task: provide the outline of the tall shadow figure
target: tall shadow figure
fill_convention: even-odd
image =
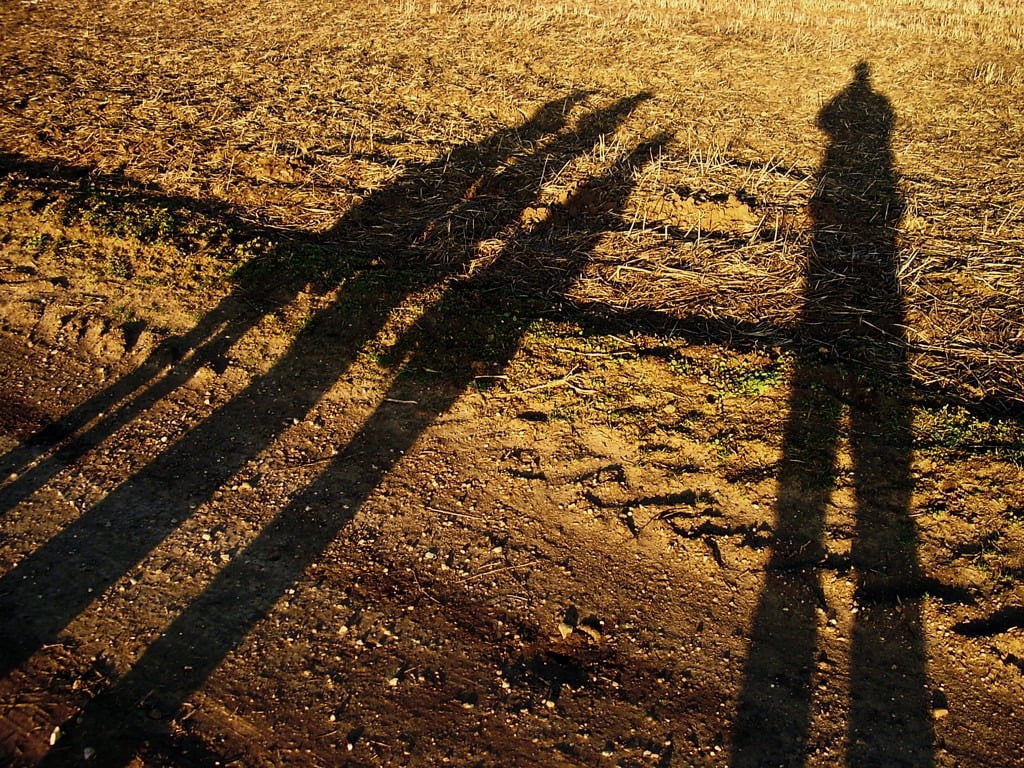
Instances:
[[[435,218],[446,216],[475,225],[477,237],[489,237],[508,224],[535,191],[526,185],[507,194],[508,210],[496,210],[468,192],[479,179],[493,174],[514,159],[533,168],[544,161],[534,155],[565,127],[565,114],[585,97],[578,92],[543,105],[528,121],[458,147],[432,163],[412,165],[406,173],[368,198],[326,234],[300,236],[292,245],[307,255],[316,248],[333,252],[339,288],[335,302],[311,320],[278,363],[139,469],[0,578],[0,675],[6,675],[51,641],[100,594],[132,568],[284,430],[283,425],[304,417],[384,326],[391,311],[406,295],[465,268],[462,262],[416,266],[424,251],[408,246]],[[281,254],[247,261],[235,276],[235,289],[188,332],[165,342],[142,364],[3,457],[4,469],[18,470],[17,478],[0,488],[0,510],[8,509],[39,488],[61,469],[176,391],[202,366],[226,354],[235,340],[266,315],[284,305],[314,273],[283,280],[288,271]],[[366,268],[371,256],[411,262],[382,269]],[[231,211],[218,211],[218,219],[229,227],[238,223]],[[58,176],[75,179],[82,169],[63,169]],[[36,449],[56,448],[32,463]],[[174,201],[158,196],[149,203],[172,205]],[[119,190],[118,179],[103,179]],[[275,585],[253,576],[270,590]]]
[[[123,723],[116,743],[109,743],[103,759],[107,765],[123,765],[153,730],[133,705],[152,690],[171,711],[195,691],[329,544],[412,444],[474,382],[481,360],[500,372],[517,349],[534,309],[531,294],[543,303],[573,280],[589,255],[591,240],[615,223],[637,169],[657,155],[662,139],[637,146],[603,175],[591,180],[541,222],[522,217],[525,208],[535,199],[548,160],[567,162],[621,124],[648,95],[640,94],[591,113],[571,128],[564,119],[577,96],[547,106],[517,132],[466,148],[444,174],[466,175],[431,221],[446,216],[475,223],[465,256],[442,267],[450,278],[437,302],[397,341],[391,354],[409,370],[442,369],[445,386],[428,388],[399,375],[377,409],[308,486],[299,490],[250,544],[232,560],[149,647],[126,674],[67,725],[68,744],[85,744],[115,719]],[[429,284],[439,282],[438,266],[412,264],[389,301],[356,285],[307,325],[274,367],[20,564],[0,581],[0,615],[13,615],[41,592],[54,602],[54,610],[33,620],[26,637],[1,660],[0,673],[13,669],[87,607],[91,595],[99,594],[136,563],[277,434],[282,421],[304,414],[350,366],[359,347],[380,328],[389,309],[429,274]],[[373,243],[375,251],[392,253],[397,261],[421,259],[431,220],[388,226]],[[354,240],[394,219],[396,195],[386,193],[333,232],[333,237]],[[507,244],[482,266],[467,270],[478,245],[495,237]],[[559,246],[560,230],[585,234],[570,253]],[[419,178],[399,186],[398,200],[418,199]],[[151,499],[145,521],[132,516],[139,493]],[[220,458],[216,471],[201,468],[195,457],[212,453]],[[84,537],[94,544],[87,553],[72,549],[74,539]],[[60,765],[66,751],[54,750],[42,765]],[[347,329],[354,312],[362,316],[359,333]],[[596,210],[587,210],[594,197],[603,202]],[[415,398],[416,409],[401,405]],[[409,410],[396,419],[395,408]]]
[[[302,233],[269,256],[251,259],[233,273],[234,289],[187,332],[164,340],[141,364],[0,457],[0,477],[13,478],[0,487],[0,516],[36,491],[60,471],[173,392],[204,366],[219,367],[235,341],[261,320],[293,300],[306,283],[325,282],[316,269],[303,268],[298,275],[288,263],[288,250],[308,254],[315,250],[331,252],[330,274],[323,288],[347,284],[351,295],[382,290],[365,266],[409,252],[407,246],[441,216],[478,227],[477,240],[492,235],[508,222],[491,212],[482,211],[471,188],[487,169],[501,168],[521,146],[538,144],[561,127],[568,110],[587,96],[581,91],[544,105],[527,123],[499,131],[480,142],[457,146],[445,157],[426,164],[411,164],[404,175],[372,194],[326,234]],[[430,270],[403,270],[372,309],[374,323],[384,323],[388,312],[405,293],[440,280],[465,266],[453,259]],[[92,180],[98,187],[121,190],[128,180],[118,177],[99,177],[86,168],[53,168],[51,164],[27,162],[0,153],[0,173],[8,169],[63,182]],[[220,207],[214,213],[220,224],[254,238],[271,234],[247,224],[237,211]],[[197,202],[144,194],[147,204],[187,212],[198,207]],[[340,359],[319,369],[329,374],[318,380],[329,386],[334,380],[331,375],[347,364]],[[132,195],[122,195],[122,203],[132,202]]]
[[[282,359],[98,502],[0,579],[0,674],[7,674],[58,633],[98,595],[158,545],[220,487],[283,432],[283,424],[303,418],[355,360],[360,349],[380,331],[392,310],[411,292],[445,278],[464,266],[460,261],[447,264],[385,270],[386,284],[373,269],[359,269],[346,276],[333,304],[311,318]],[[454,150],[451,155],[426,166],[417,166],[346,216],[322,241],[339,250],[369,251],[411,261],[422,254],[408,244],[436,216],[448,214],[479,223],[479,237],[490,237],[514,216],[515,204],[532,198],[530,187],[515,191],[509,211],[486,212],[465,192],[474,179],[503,167],[518,151],[529,166],[544,162],[529,147],[543,147],[546,139],[563,129],[566,111],[584,96],[575,94],[546,104],[527,123]],[[239,335],[294,294],[295,284],[278,291],[256,311],[239,311],[239,299],[259,290],[261,282],[272,281],[280,263],[247,263],[240,271],[237,289],[175,343],[190,356],[164,376],[158,376],[160,362],[150,360],[79,407],[44,433],[89,426],[0,492],[0,500],[10,505],[42,484],[66,462],[83,453],[179,387],[203,361],[222,354]],[[22,614],[33,594],[51,607],[19,622],[2,620]],[[98,407],[109,408],[109,413],[90,425]],[[428,195],[439,199],[431,206],[421,202]]]
[[[801,358],[794,373],[779,477],[774,543],[752,632],[733,743],[733,766],[802,765],[808,754],[816,665],[822,658],[818,637],[819,609],[828,610],[821,582],[823,570],[854,573],[855,610],[849,661],[850,705],[845,754],[849,766],[931,766],[932,727],[919,608],[922,582],[916,555],[914,527],[908,515],[912,453],[909,379],[903,341],[904,305],[898,281],[896,229],[904,212],[890,142],[895,116],[888,100],[872,88],[868,63],[857,63],[852,82],[819,111],[818,126],[829,138],[811,205],[814,230],[806,267],[800,336],[815,353]],[[848,556],[828,549],[825,515],[836,483],[840,447],[844,440],[851,454],[855,510],[854,537]]]

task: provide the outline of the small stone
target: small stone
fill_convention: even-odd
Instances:
[[[558,630],[562,638],[564,639],[571,635],[575,627],[563,621],[558,624]]]
[[[49,738],[49,743],[51,746],[55,745],[62,735],[62,732],[60,726],[55,726],[52,731]]]
[[[933,719],[938,720],[945,718],[949,715],[949,710],[946,708],[934,708],[932,712]]]

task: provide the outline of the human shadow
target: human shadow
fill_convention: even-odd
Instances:
[[[422,432],[460,397],[480,373],[480,363],[499,373],[517,349],[532,313],[569,283],[588,258],[590,242],[603,228],[614,227],[638,166],[650,161],[665,138],[637,146],[604,174],[579,187],[566,203],[524,215],[537,194],[546,164],[569,162],[619,125],[647,95],[642,93],[592,113],[571,129],[563,122],[572,104],[563,99],[540,112],[517,136],[487,143],[490,148],[513,146],[507,162],[474,148],[446,158],[446,174],[462,175],[460,187],[432,217],[412,228],[404,223],[373,247],[411,265],[389,271],[388,296],[379,295],[380,284],[360,284],[358,273],[347,280],[348,291],[301,331],[286,354],[266,373],[0,580],[0,607],[9,615],[44,593],[56,608],[30,626],[30,636],[4,664],[4,672],[21,663],[86,607],[88,601],[131,568],[276,435],[282,423],[305,414],[353,361],[357,350],[379,330],[392,307],[426,278],[442,287],[441,297],[395,344],[390,355],[409,371],[440,370],[441,386],[425,386],[413,376],[398,376],[372,415],[312,482],[297,492],[255,539],[228,563],[143,654],[129,672],[65,727],[70,735],[43,764],[59,765],[68,748],[105,734],[112,717],[123,723],[118,739],[105,742],[104,764],[124,764],[153,728],[133,705],[152,690],[165,710],[172,710],[194,691],[324,550]],[[472,222],[473,234],[464,257],[443,266],[419,263],[436,219],[454,214],[456,220]],[[362,206],[356,220],[341,224],[352,231],[334,233],[355,240],[393,220],[397,211],[389,198],[387,206]],[[475,244],[499,239],[505,243],[500,251],[470,264]],[[559,248],[559,231],[583,231],[571,253]],[[153,500],[144,519],[131,506],[141,493]],[[89,541],[88,553],[74,550],[74,541]],[[351,331],[352,318],[358,318],[358,334]]]
[[[164,339],[140,364],[0,457],[0,478],[12,478],[0,488],[0,515],[40,488],[60,470],[101,443],[185,383],[203,366],[220,367],[233,344],[263,318],[283,307],[312,282],[321,293],[347,283],[349,295],[383,290],[369,265],[395,267],[395,255],[409,252],[409,244],[426,233],[441,216],[479,226],[478,241],[497,232],[507,221],[483,218],[474,194],[466,194],[484,169],[498,170],[517,148],[539,142],[562,127],[565,114],[588,94],[577,92],[546,104],[525,124],[504,129],[480,142],[457,146],[450,154],[429,163],[411,163],[405,173],[363,201],[326,234],[296,233],[266,254],[245,262],[232,276],[234,289],[185,333]],[[0,172],[13,171],[55,184],[79,183],[81,190],[73,202],[98,190],[117,207],[143,206],[162,208],[188,220],[192,214],[211,214],[220,228],[232,232],[236,239],[279,239],[275,234],[250,225],[236,210],[223,206],[212,207],[142,189],[126,191],[130,181],[120,176],[102,176],[83,168],[28,161],[11,155],[0,155]],[[458,259],[432,265],[433,270],[390,270],[386,293],[377,304],[381,324],[392,306],[386,302],[431,281],[440,280],[465,266]],[[380,325],[369,321],[365,331],[372,336]]]
[[[284,430],[284,425],[305,416],[384,326],[390,313],[411,291],[444,279],[464,267],[464,261],[421,265],[422,251],[409,245],[437,216],[449,215],[473,221],[480,239],[492,236],[513,219],[516,202],[523,204],[533,195],[529,186],[509,190],[508,207],[484,209],[467,191],[482,175],[497,172],[513,154],[531,169],[545,160],[537,153],[544,140],[564,129],[566,111],[585,97],[581,92],[545,105],[525,124],[499,132],[480,143],[462,145],[434,163],[419,165],[357,207],[329,233],[306,242],[304,246],[323,244],[339,252],[339,261],[359,253],[376,253],[394,263],[386,270],[367,267],[368,259],[351,258],[352,270],[338,270],[334,280],[343,284],[331,305],[308,322],[280,361],[124,482],[0,579],[0,617],[23,616],[18,622],[0,621],[0,673],[5,674],[49,641],[98,594],[123,575]],[[74,410],[56,429],[87,425],[42,463],[33,467],[3,490],[4,501],[12,503],[44,482],[68,462],[181,386],[204,361],[224,353],[239,335],[294,295],[302,280],[284,282],[282,265],[275,255],[242,265],[237,276],[237,288],[186,334],[168,343],[187,356],[165,374],[161,348],[145,364]],[[251,296],[264,297],[255,309],[238,306]],[[24,611],[27,605],[43,606],[44,610]],[[263,286],[278,283],[270,292]]]
[[[899,284],[896,228],[904,211],[890,141],[895,116],[889,101],[872,87],[868,63],[859,62],[851,83],[819,111],[818,127],[829,137],[811,204],[814,232],[807,260],[800,333],[819,350],[801,358],[794,371],[778,481],[773,546],[753,627],[733,738],[733,766],[802,765],[808,757],[816,687],[829,663],[819,628],[836,609],[828,605],[821,580],[825,571],[852,572],[855,584],[849,667],[850,703],[844,759],[849,766],[931,766],[933,733],[920,614],[923,585],[915,548],[915,530],[909,515],[912,452],[910,382],[903,342],[904,306]],[[854,527],[849,552],[828,538],[826,517],[844,461],[852,473]]]

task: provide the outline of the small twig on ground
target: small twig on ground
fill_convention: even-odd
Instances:
[[[411,571],[414,580],[421,594],[437,605],[442,605],[442,602],[426,590],[423,586],[416,571]]]
[[[558,379],[534,386],[518,390],[509,394],[522,394],[546,389],[564,385],[568,383],[570,379],[574,376],[579,369],[579,366],[574,366],[566,375]]]
[[[425,509],[436,514],[441,514],[458,518],[476,520],[483,520],[485,517],[478,515],[474,515],[463,513],[452,512],[431,507],[426,507]]]
[[[577,373],[579,366],[575,366],[564,376],[546,383],[526,388],[509,393],[511,395],[523,394],[561,386],[567,386],[578,394],[596,394],[596,390],[591,389],[581,386],[576,383]]]
[[[533,560],[522,564],[505,566],[488,570],[467,576],[459,580],[459,583],[466,583],[500,573],[518,570],[535,565],[541,560]]]

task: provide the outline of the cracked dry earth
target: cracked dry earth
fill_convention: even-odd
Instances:
[[[316,379],[328,356],[346,354],[335,337],[292,353],[283,369],[244,351],[260,327],[213,359],[147,331],[129,343],[123,328],[78,315],[43,332],[6,331],[0,351],[4,463],[1,594],[3,663],[0,739],[6,765],[256,766],[413,765],[676,766],[703,765],[1023,765],[1018,743],[1024,720],[1019,580],[1000,578],[1021,565],[1020,468],[989,456],[942,460],[921,451],[914,458],[910,507],[922,576],[916,587],[872,600],[858,596],[852,465],[841,444],[826,516],[823,558],[794,571],[770,567],[781,445],[789,392],[786,376],[754,393],[729,390],[721,370],[775,370],[777,351],[735,352],[660,337],[589,334],[567,322],[529,333],[500,378],[478,373],[469,387],[454,384],[425,364],[419,375],[396,378],[373,358],[358,357],[328,386]],[[805,710],[806,728],[749,731],[749,720],[764,705]],[[809,645],[807,669],[772,661]],[[762,627],[775,608],[790,618]]]

